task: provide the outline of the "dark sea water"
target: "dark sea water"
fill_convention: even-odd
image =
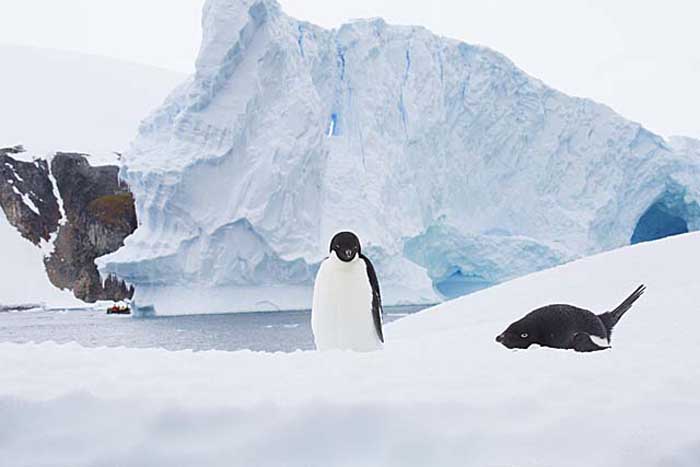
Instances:
[[[260,351],[282,351],[287,352],[313,349],[309,310],[172,316],[134,318],[130,316],[109,315],[93,310],[71,310],[63,311],[0,312],[0,342],[24,343],[53,341],[59,343],[76,342],[87,347],[106,346],[122,346],[136,348],[162,348],[170,350],[220,350],[231,351],[245,349]],[[386,307],[385,324],[421,310],[426,306]]]

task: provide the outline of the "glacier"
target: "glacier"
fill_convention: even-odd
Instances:
[[[312,280],[332,234],[341,229],[355,230],[377,268],[386,304],[435,302],[605,250],[700,228],[700,142],[686,138],[663,139],[601,104],[558,92],[517,68],[510,60],[493,50],[438,36],[421,27],[387,25],[382,19],[356,20],[331,31],[287,16],[274,0],[207,0],[203,10],[203,37],[194,75],[177,87],[158,110],[145,119],[124,158],[121,174],[135,195],[139,227],[122,249],[98,260],[102,273],[113,273],[136,285],[138,301],[168,304],[157,308],[159,313],[211,311],[203,297],[216,296],[228,310],[309,307]]]

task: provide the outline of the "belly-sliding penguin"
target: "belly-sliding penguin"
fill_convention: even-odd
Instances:
[[[381,349],[383,345],[382,312],[381,298],[378,280],[371,260],[362,254],[358,237],[350,232],[340,232],[333,237],[330,246],[330,255],[322,262],[315,280],[311,322],[315,343],[318,350],[340,349],[358,351],[371,351]]]
[[[525,349],[534,344],[546,347],[565,349],[571,349],[581,352],[588,352],[609,349],[613,329],[620,319],[644,293],[645,286],[641,285],[619,305],[613,310],[597,315],[590,311],[573,306],[564,304],[550,305],[534,310],[520,320],[513,323],[501,334],[495,340],[510,349]]]

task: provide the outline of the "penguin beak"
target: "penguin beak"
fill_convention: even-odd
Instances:
[[[502,334],[500,335],[498,335],[495,340],[497,341],[495,342],[501,343],[503,341],[504,337],[504,335]]]
[[[346,258],[350,259],[352,256],[352,252],[353,254],[352,250],[349,249],[345,250],[345,252]]]

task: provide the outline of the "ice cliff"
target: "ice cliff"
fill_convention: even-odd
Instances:
[[[290,290],[307,290],[332,234],[339,229],[354,229],[377,267],[386,303],[429,301],[464,293],[595,252],[700,228],[700,162],[697,141],[682,139],[667,141],[594,101],[564,95],[518,69],[509,59],[490,49],[436,36],[422,27],[390,26],[380,19],[355,21],[330,31],[287,16],[273,0],[208,0],[203,11],[203,38],[194,75],[172,92],[166,102],[143,122],[120,173],[134,192],[140,226],[121,250],[100,260],[101,268],[137,285],[137,299],[152,300],[179,293],[183,305],[178,312],[196,310],[184,302],[186,297],[224,296],[229,308],[285,308],[308,305],[309,293],[288,294]]]

